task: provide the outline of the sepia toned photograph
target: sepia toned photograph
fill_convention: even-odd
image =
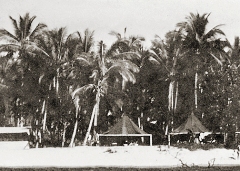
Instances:
[[[240,15],[239,11],[240,1],[230,0],[92,0],[0,0],[0,162],[0,170],[7,171],[53,171],[57,170],[66,171],[212,171],[218,170],[225,171],[240,170]]]

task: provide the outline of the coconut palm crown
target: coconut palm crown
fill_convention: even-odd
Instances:
[[[207,30],[208,18],[210,14],[202,14],[204,15],[190,13],[190,15],[186,17],[186,21],[178,23],[177,25],[177,29],[179,33],[181,36],[183,48],[188,50],[189,54],[189,56],[192,56],[193,62],[199,61],[206,63],[212,61],[212,59],[214,59],[220,64],[221,64],[227,61],[228,59],[226,52],[224,50],[225,47],[230,47],[230,45],[228,41],[225,37],[225,36],[224,32],[220,29],[218,28],[223,25],[218,25],[209,30]]]
[[[43,53],[47,55],[43,50],[39,48],[35,42],[36,37],[40,34],[43,29],[47,27],[45,24],[41,23],[37,24],[37,25],[34,29],[32,24],[36,17],[37,16],[30,17],[29,13],[26,13],[24,17],[20,16],[18,22],[10,16],[9,18],[11,19],[13,26],[14,30],[14,34],[11,33],[5,29],[0,29],[0,39],[6,42],[6,43],[1,45],[0,47],[0,51],[11,51],[16,52],[18,51],[20,56],[25,52],[29,53],[34,56],[35,52],[39,52]]]

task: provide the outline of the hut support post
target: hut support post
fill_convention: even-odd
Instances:
[[[150,146],[152,146],[152,134],[149,135],[150,139]]]
[[[170,148],[170,134],[168,134],[168,148]]]

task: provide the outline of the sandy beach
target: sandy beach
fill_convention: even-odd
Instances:
[[[228,149],[221,149],[201,150],[191,151],[174,147],[167,148],[167,146],[130,146],[122,147],[118,146],[112,147],[89,147],[77,146],[79,147],[67,148],[49,148],[27,149],[1,149],[0,156],[0,167],[58,167],[63,168],[61,167],[75,168],[82,167],[86,168],[93,167],[107,167],[136,168],[155,168],[178,167],[186,167],[199,166],[203,167],[224,166],[240,166],[240,159],[238,159],[236,150]]]

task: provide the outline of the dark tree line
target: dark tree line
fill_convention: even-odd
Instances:
[[[153,134],[154,143],[162,143],[166,134],[178,126],[193,112],[203,123],[208,129],[214,132],[230,132],[239,131],[239,66],[239,38],[236,37],[233,47],[228,41],[220,25],[206,31],[209,14],[190,14],[184,21],[176,24],[176,29],[167,33],[165,38],[155,37],[150,48],[143,47],[145,38],[138,36],[132,36],[126,37],[126,28],[123,36],[119,33],[111,31],[111,35],[116,36],[116,40],[110,47],[106,47],[103,41],[94,42],[94,32],[87,29],[83,32],[67,33],[65,27],[49,30],[46,24],[40,23],[34,28],[32,24],[37,16],[31,17],[28,13],[16,20],[10,17],[14,30],[13,34],[4,29],[0,29],[0,38],[5,41],[0,46],[1,55],[0,72],[1,115],[0,120],[1,126],[18,126],[27,125],[31,126],[36,144],[40,141],[52,146],[73,146],[74,142],[86,144],[88,135],[95,131],[99,133],[105,132],[124,113],[128,115],[145,131]],[[96,45],[98,50],[94,51]]]

